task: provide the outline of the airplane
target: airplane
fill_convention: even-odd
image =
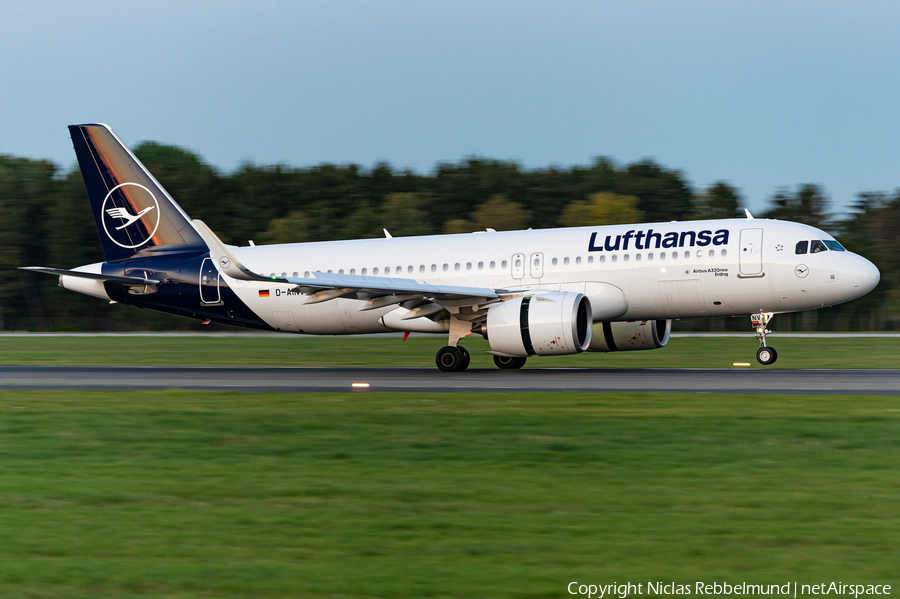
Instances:
[[[853,300],[871,291],[880,281],[880,271],[868,260],[847,250],[826,232],[803,224],[765,219],[731,219],[650,223],[406,237],[358,240],[247,246],[226,245],[203,221],[191,219],[107,124],[82,124],[69,129],[106,260],[72,269],[21,267],[58,276],[60,287],[105,300],[224,325],[296,334],[329,335],[416,332],[448,335],[448,343],[436,353],[436,365],[442,372],[465,371],[471,354],[458,342],[478,333],[487,339],[497,368],[520,369],[531,356],[660,349],[668,343],[673,319],[749,316],[759,344],[757,359],[763,366],[776,362],[778,352],[767,344],[768,325],[775,314],[817,309]]]

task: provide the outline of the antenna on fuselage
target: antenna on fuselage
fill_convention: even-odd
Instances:
[[[754,219],[754,218],[750,212],[749,209],[745,208],[745,214],[747,219]]]

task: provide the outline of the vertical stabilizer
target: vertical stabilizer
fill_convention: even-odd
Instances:
[[[106,261],[126,259],[139,252],[168,245],[172,249],[205,248],[205,244],[192,225],[191,220],[165,190],[107,125],[100,124],[69,125],[70,133],[92,209]]]

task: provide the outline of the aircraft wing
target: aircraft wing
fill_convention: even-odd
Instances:
[[[202,221],[194,220],[197,231],[207,244],[213,258],[222,272],[235,279],[242,280],[296,285],[300,292],[310,294],[305,303],[315,303],[352,295],[360,299],[370,299],[369,303],[359,309],[364,310],[424,298],[439,302],[471,300],[471,304],[482,303],[499,298],[497,290],[486,288],[427,284],[410,279],[314,272],[315,277],[306,278],[271,276],[265,276],[248,269]],[[391,299],[378,300],[390,295]]]

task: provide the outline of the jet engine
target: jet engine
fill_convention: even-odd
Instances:
[[[593,334],[587,351],[598,352],[627,351],[656,349],[664,347],[668,342],[671,331],[671,320],[647,320],[645,321],[617,322],[602,322],[593,324]]]
[[[563,292],[547,292],[513,299],[489,308],[484,333],[490,344],[493,352],[505,356],[525,357],[531,355],[559,355],[580,353],[586,350],[591,342],[592,326],[592,311],[590,301],[583,293]]]

